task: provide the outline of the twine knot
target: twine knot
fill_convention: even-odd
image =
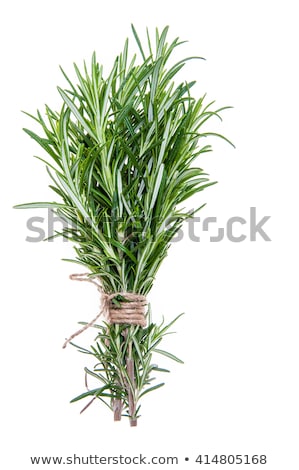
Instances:
[[[146,327],[146,320],[145,316],[147,303],[147,298],[143,295],[130,292],[118,292],[109,294],[105,293],[98,277],[92,277],[87,274],[73,274],[69,276],[71,280],[86,281],[95,284],[101,295],[101,309],[97,316],[83,327],[68,338],[63,345],[64,349],[71,340],[93,325],[100,316],[103,315],[106,321],[111,324],[121,324],[138,325],[142,327]]]

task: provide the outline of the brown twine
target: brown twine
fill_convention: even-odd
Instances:
[[[92,277],[87,273],[82,274],[74,274],[70,275],[70,279],[80,281],[85,281],[93,283],[97,288],[101,294],[101,307],[100,311],[95,318],[74,333],[67,339],[63,345],[64,349],[70,341],[90,327],[94,325],[98,318],[103,314],[107,322],[111,324],[119,324],[140,325],[142,328],[146,326],[145,312],[147,304],[147,300],[145,296],[129,292],[118,292],[110,294],[105,293],[98,277]],[[120,300],[114,299],[118,296],[122,297],[126,300]]]

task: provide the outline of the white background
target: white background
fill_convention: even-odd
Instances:
[[[181,468],[200,468],[194,461],[198,454],[268,454],[268,464],[257,468],[297,470],[298,466],[298,206],[298,27],[295,1],[240,1],[234,0],[134,1],[11,1],[1,7],[1,304],[1,422],[2,434],[1,467],[10,470],[31,468],[29,456],[115,455],[179,456]],[[31,156],[41,153],[37,145],[22,132],[22,127],[32,127],[32,122],[20,110],[34,112],[46,103],[55,108],[60,102],[56,87],[66,85],[57,65],[70,72],[73,61],[88,60],[95,49],[107,72],[130,32],[131,21],[142,35],[146,28],[170,26],[170,36],[190,40],[181,49],[180,56],[201,55],[208,60],[186,65],[182,79],[197,79],[197,96],[206,92],[210,100],[216,99],[218,106],[231,105],[235,108],[226,112],[221,127],[215,122],[213,130],[219,130],[234,142],[236,150],[222,142],[214,141],[214,153],[206,155],[199,163],[219,184],[202,193],[194,203],[208,202],[200,217],[215,216],[223,227],[230,216],[240,216],[249,220],[249,207],[257,207],[258,220],[267,214],[272,217],[264,227],[272,241],[267,243],[258,236],[256,241],[210,243],[207,233],[198,243],[188,240],[187,233],[181,242],[173,245],[156,281],[151,297],[155,320],[171,319],[182,311],[186,312],[165,346],[184,359],[185,365],[160,361],[171,368],[164,388],[144,398],[139,426],[131,429],[126,420],[114,424],[108,410],[96,402],[80,416],[81,403],[69,405],[69,399],[84,391],[83,367],[89,363],[71,347],[62,350],[63,339],[76,329],[78,321],[91,319],[97,313],[99,298],[92,286],[73,283],[67,279],[75,267],[60,260],[73,254],[72,247],[65,243],[27,243],[26,219],[35,215],[46,216],[44,212],[11,210],[13,204],[53,198],[47,187],[48,181],[43,165]],[[77,341],[87,346],[95,333],[88,332]],[[236,229],[236,235],[248,232],[248,224]]]

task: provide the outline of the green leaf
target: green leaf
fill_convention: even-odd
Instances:
[[[135,336],[132,336],[132,340],[137,353],[141,364],[144,366],[144,359],[140,348],[137,340]]]
[[[163,368],[156,367],[152,367],[152,369],[150,370],[155,371],[167,373],[170,373],[170,370]]]
[[[154,351],[155,352],[159,354],[163,355],[179,363],[183,364],[184,362],[180,359],[174,355],[170,353],[169,352],[164,350],[158,349],[155,348]]]
[[[27,209],[46,208],[52,208],[65,207],[65,204],[62,204],[54,202],[33,202],[31,203],[26,203],[20,204],[13,206],[13,208],[20,209]]]
[[[84,393],[79,395],[71,400],[70,403],[73,403],[82,399],[89,396],[101,396],[103,391],[104,391],[108,389],[110,385],[105,385],[105,386],[84,392]]]
[[[145,395],[150,392],[158,389],[159,388],[160,388],[165,385],[165,383],[162,383],[158,384],[145,390],[145,391],[140,394],[139,398],[143,397]]]
[[[142,56],[145,61],[146,59],[146,57],[142,47],[140,39],[133,24],[131,24],[131,26],[135,39],[137,43]]]

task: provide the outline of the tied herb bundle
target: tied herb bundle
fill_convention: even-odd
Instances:
[[[201,154],[211,151],[211,145],[198,145],[209,136],[224,137],[216,133],[204,131],[205,123],[226,108],[212,109],[213,103],[205,104],[205,95],[198,100],[191,96],[191,89],[196,82],[175,83],[176,76],[191,57],[185,58],[169,66],[173,51],[182,43],[178,38],[167,44],[168,27],[152,39],[148,31],[145,47],[132,25],[132,30],[141,61],[137,64],[137,55],[130,56],[127,39],[122,52],[117,57],[107,78],[93,53],[90,70],[85,64],[82,71],[74,64],[77,84],[73,82],[61,68],[67,83],[67,89],[58,88],[62,101],[62,108],[57,112],[46,106],[44,118],[38,110],[36,117],[29,114],[42,128],[42,137],[29,129],[23,129],[48,153],[49,161],[42,158],[51,180],[51,187],[58,198],[58,202],[40,202],[21,204],[16,208],[50,208],[67,223],[59,234],[75,243],[76,256],[73,261],[87,267],[88,274],[72,276],[78,280],[84,280],[94,283],[100,292],[103,307],[97,317],[90,323],[82,323],[83,327],[66,341],[77,347],[80,352],[94,357],[96,362],[93,370],[86,368],[85,373],[97,381],[98,386],[90,390],[86,382],[87,391],[71,401],[91,398],[84,410],[95,400],[99,399],[113,411],[115,421],[127,415],[131,425],[136,427],[142,395],[161,387],[164,383],[152,384],[154,372],[170,372],[151,362],[153,353],[161,354],[178,362],[183,362],[172,354],[159,347],[164,335],[168,334],[177,317],[167,325],[154,323],[146,297],[151,289],[160,264],[166,256],[171,241],[186,219],[192,217],[202,206],[195,210],[184,209],[181,204],[198,192],[213,184],[201,168],[195,167],[194,162]],[[73,344],[72,339],[88,327],[96,328],[97,336],[89,349]],[[101,314],[103,322],[95,323]]]

